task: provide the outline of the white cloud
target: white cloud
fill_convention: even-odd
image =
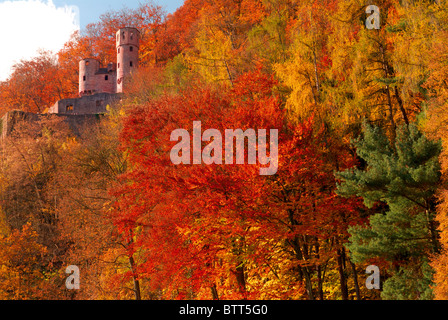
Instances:
[[[72,33],[80,28],[79,17],[79,9],[75,6],[70,6],[56,7],[52,0],[45,1],[39,0],[20,0],[18,1],[10,1],[0,2],[0,28],[1,32],[0,41],[0,81],[4,80],[10,75],[11,67],[22,59],[29,59],[37,55],[39,49],[49,50],[55,52],[61,49]]]

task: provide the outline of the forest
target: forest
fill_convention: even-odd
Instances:
[[[104,12],[99,21],[74,34],[59,52],[40,51],[36,57],[18,62],[7,80],[0,83],[0,117],[13,109],[44,114],[56,100],[78,96],[78,61],[93,56],[104,64],[116,60],[115,32],[122,27],[135,27],[141,31],[139,68],[128,80],[125,98],[81,135],[74,135],[60,117],[47,116],[37,123],[18,125],[12,135],[1,141],[0,184],[0,300],[420,300],[444,300],[448,298],[448,126],[448,18],[448,1],[440,0],[188,0],[171,15],[149,0],[136,8]],[[201,121],[202,129],[278,130],[278,169],[274,175],[260,175],[261,164],[172,164],[169,153],[176,144],[169,135],[181,127],[192,133],[194,121]],[[373,265],[380,270],[381,289],[366,288],[366,268]],[[77,266],[80,271],[80,290],[66,289],[67,266]],[[368,28],[370,4],[379,8],[378,28]]]

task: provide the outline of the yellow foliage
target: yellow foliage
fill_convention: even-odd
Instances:
[[[0,299],[16,299],[25,300],[39,298],[46,279],[40,268],[39,261],[46,252],[46,248],[37,242],[37,233],[31,229],[31,224],[25,224],[21,230],[14,230],[7,236],[4,235],[0,236]]]

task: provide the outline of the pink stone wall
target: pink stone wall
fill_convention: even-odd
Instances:
[[[90,92],[94,92],[96,88],[96,80],[95,73],[99,70],[100,66],[100,62],[95,59],[90,58],[79,61],[79,88],[80,96],[87,94]]]
[[[98,60],[92,59],[85,59],[80,61],[79,68],[79,95],[82,96],[97,93],[116,93],[116,72],[115,68],[110,65],[106,68],[100,70],[101,65]]]

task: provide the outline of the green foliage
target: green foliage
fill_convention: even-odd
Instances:
[[[344,183],[338,185],[338,194],[346,196],[355,195],[363,197],[366,205],[370,208],[376,201],[386,201],[389,205],[397,204],[406,200],[410,205],[416,205],[423,208],[427,208],[429,199],[433,196],[440,178],[440,165],[438,157],[441,151],[441,144],[427,139],[414,124],[402,125],[398,130],[395,144],[390,143],[382,129],[364,123],[364,138],[353,143],[358,155],[367,162],[367,170],[354,169],[338,173],[339,177],[343,179]]]
[[[182,55],[177,55],[171,60],[167,64],[164,70],[165,80],[168,87],[172,88],[177,91],[179,91],[186,87],[191,81],[193,77],[189,70],[184,58]]]
[[[381,296],[383,300],[429,300],[433,299],[433,295],[431,287],[433,284],[432,280],[433,272],[427,261],[424,261],[421,266],[421,270],[409,268],[399,268],[399,270],[394,277],[389,278],[384,284],[383,290]]]
[[[347,246],[351,253],[351,259],[358,264],[374,258],[379,258],[390,263],[390,278],[385,281],[382,297],[386,299],[409,299],[428,298],[430,294],[431,275],[424,257],[437,250],[437,236],[433,227],[434,217],[433,209],[434,194],[440,179],[440,170],[439,155],[441,151],[441,144],[427,139],[414,124],[402,125],[398,130],[395,143],[391,143],[380,128],[364,124],[364,137],[354,143],[358,154],[366,163],[366,169],[352,169],[335,174],[344,181],[337,186],[338,194],[344,196],[359,196],[363,198],[366,205],[371,208],[380,201],[388,206],[388,212],[371,215],[368,226],[356,226],[349,228],[351,237]]]
[[[288,44],[286,40],[286,28],[289,17],[287,10],[283,10],[280,13],[274,12],[263,20],[263,21],[248,32],[249,50],[254,51],[257,57],[261,58],[268,61],[268,67],[279,62],[284,62],[287,56]]]

